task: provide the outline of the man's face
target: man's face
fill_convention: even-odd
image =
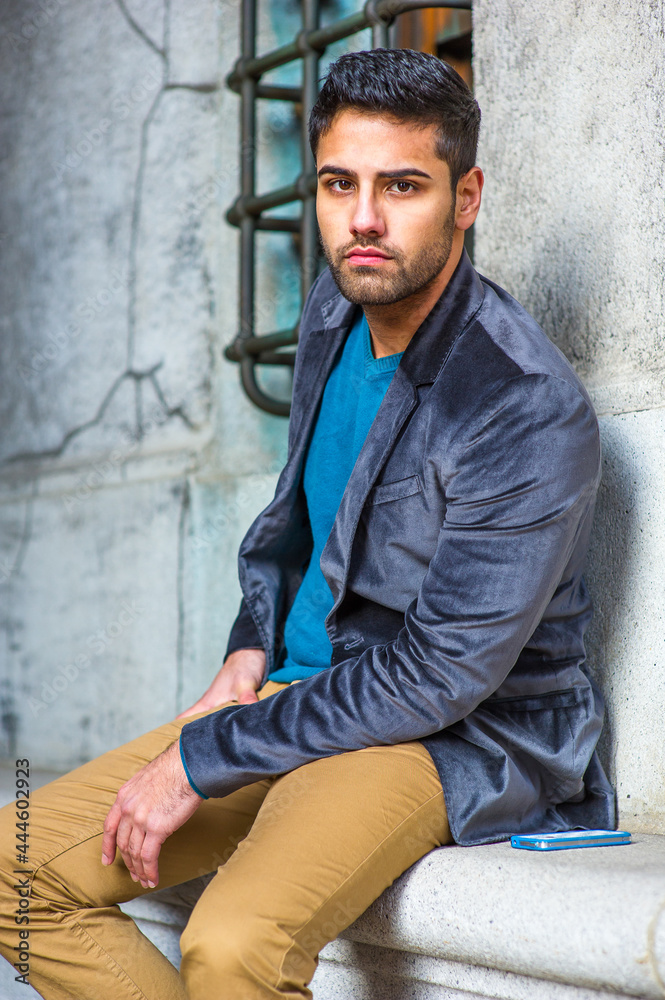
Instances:
[[[358,305],[386,305],[400,301],[432,284],[450,257],[455,229],[456,204],[450,186],[449,166],[436,155],[434,143],[435,127],[419,128],[381,116],[372,116],[349,109],[338,113],[329,132],[320,139],[317,154],[317,214],[323,247],[332,274],[343,296]],[[379,252],[367,255],[370,249]]]

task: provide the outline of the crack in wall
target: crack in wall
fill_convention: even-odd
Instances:
[[[99,423],[118,389],[127,376],[128,372],[123,372],[114,381],[104,397],[94,417],[69,431],[65,434],[60,444],[54,448],[35,452],[19,452],[9,456],[3,461],[2,465],[8,465],[20,461],[28,461],[38,459],[60,457],[69,443],[80,434]]]
[[[168,418],[175,416],[179,417],[185,425],[191,430],[199,430],[201,426],[193,422],[184,409],[182,405],[173,407],[169,407],[156,375],[157,370],[162,366],[162,361],[146,374],[153,386],[156,394],[166,413]]]
[[[123,0],[115,0],[130,25],[163,60],[163,79],[162,84],[142,124],[138,166],[133,195],[128,260],[127,347],[127,366],[130,370],[133,364],[136,335],[136,310],[137,260],[142,208],[142,198],[145,173],[149,130],[162,97],[166,91],[185,90],[203,94],[214,93],[220,89],[218,83],[198,84],[174,83],[169,82],[170,70],[169,50],[171,5],[169,0],[165,0],[164,9],[164,49],[158,49],[137,24],[128,12]],[[180,416],[189,428],[194,426],[182,409],[179,407],[167,412]]]
[[[170,0],[165,0],[163,9],[164,15],[164,45],[163,50],[157,47],[133,18],[127,9],[123,0],[116,0],[117,5],[131,29],[161,58],[163,70],[162,84],[151,105],[141,126],[141,134],[139,152],[139,160],[134,187],[130,228],[130,240],[128,256],[127,350],[127,368],[131,369],[133,364],[136,322],[136,302],[137,252],[142,203],[142,195],[147,149],[148,131],[168,81],[169,73],[168,47],[170,35]]]
[[[185,617],[184,580],[184,568],[187,521],[191,502],[191,497],[189,481],[185,479],[183,487],[183,492],[178,525],[178,540],[176,586],[177,615],[176,664],[175,715],[183,710],[182,702],[183,698]]]
[[[142,380],[137,379],[135,382],[135,396],[134,400],[135,410],[135,423],[137,431],[137,434],[142,434],[143,424],[143,393]]]
[[[217,369],[217,353],[219,349],[218,332],[215,326],[216,308],[216,299],[212,276],[205,263],[202,270],[202,277],[208,300],[208,313],[212,322],[205,324],[204,331],[205,343],[208,356],[208,373],[204,384],[207,392],[206,413],[206,418],[210,420],[215,404],[215,395],[212,389]]]
[[[151,49],[163,59],[167,58],[164,49],[159,48],[135,20],[127,8],[123,0],[116,0],[116,4],[130,27]],[[166,19],[166,7],[164,7],[164,16]]]
[[[28,547],[32,538],[34,500],[38,491],[38,480],[34,479],[31,494],[26,501],[24,519],[15,556],[12,565],[0,565],[0,583],[8,583],[5,619],[0,624],[4,625],[6,649],[5,661],[9,668],[12,653],[18,648],[15,638],[15,618],[13,613],[11,580],[19,575],[22,569]],[[18,735],[20,724],[20,717],[17,709],[15,693],[17,672],[8,670],[6,676],[2,678],[2,695],[0,699],[0,726],[9,757],[15,756]]]
[[[99,424],[115,393],[126,378],[130,377],[136,379],[135,414],[137,439],[142,440],[143,404],[141,382],[142,378],[149,378],[168,419],[178,417],[189,430],[199,430],[199,425],[193,422],[182,405],[169,406],[155,374],[163,362],[154,366],[149,372],[142,373],[133,371],[133,365],[136,329],[136,308],[137,258],[149,130],[163,94],[168,90],[184,89],[206,94],[219,90],[218,84],[168,84],[169,68],[168,50],[170,35],[170,20],[171,6],[169,0],[164,2],[164,48],[159,48],[135,20],[122,0],[116,0],[116,5],[131,30],[161,59],[163,66],[163,77],[162,84],[151,105],[141,126],[139,159],[132,200],[128,262],[127,343],[127,370],[117,377],[104,398],[94,417],[69,431],[55,448],[32,452],[20,452],[9,456],[0,462],[0,467],[21,461],[60,457],[73,439],[88,429]]]
[[[54,448],[33,452],[20,452],[9,456],[1,463],[0,467],[21,461],[32,461],[60,457],[72,440],[85,431],[99,424],[120,386],[128,379],[133,379],[138,386],[144,380],[149,380],[164,410],[166,418],[178,417],[191,430],[199,430],[201,426],[191,420],[181,405],[169,407],[157,377],[157,372],[164,362],[160,362],[145,372],[139,372],[128,369],[117,377],[105,395],[94,417],[69,431],[64,436],[60,444]],[[136,439],[140,441],[143,437],[140,425],[135,428]]]
[[[171,30],[171,0],[165,0],[164,5],[164,48],[167,71],[166,79],[168,80],[169,76],[170,66],[169,54]]]
[[[34,500],[38,491],[38,478],[33,481],[31,494],[26,501],[26,506],[24,520],[15,557],[11,567],[0,567],[0,581],[8,580],[13,576],[17,576],[21,571],[25,557],[26,552],[32,536],[32,528]]]
[[[34,452],[20,452],[9,456],[0,463],[0,467],[21,461],[60,457],[73,439],[91,427],[99,424],[115,393],[126,378],[134,378],[137,386],[135,399],[136,421],[136,432],[138,439],[142,438],[142,406],[141,379],[149,378],[168,419],[177,416],[190,430],[197,430],[198,426],[189,417],[182,405],[173,407],[168,405],[156,375],[161,362],[145,373],[133,371],[133,362],[136,325],[136,301],[137,255],[148,138],[148,132],[165,89],[176,89],[176,85],[168,86],[169,69],[168,50],[170,34],[170,1],[166,0],[163,7],[164,15],[164,48],[159,48],[132,17],[123,0],[116,0],[116,5],[131,30],[161,59],[163,66],[163,77],[162,84],[149,109],[141,126],[139,161],[133,194],[128,261],[127,348],[127,370],[117,377],[105,396],[94,417],[68,432],[57,447]],[[194,86],[190,89],[200,89]]]
[[[137,271],[137,254],[142,204],[142,197],[147,151],[148,131],[164,92],[164,81],[142,123],[138,166],[134,189],[130,229],[130,241],[128,258],[127,349],[127,367],[131,369],[133,361],[136,327],[136,293]],[[166,65],[164,71],[166,77],[167,70]]]

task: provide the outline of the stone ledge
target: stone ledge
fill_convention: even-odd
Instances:
[[[477,1000],[488,997],[504,1000],[603,1000],[607,997],[665,998],[665,836],[636,835],[631,846],[559,852],[545,855],[512,849],[508,843],[470,848],[443,848],[433,851],[401,876],[361,917],[321,952],[321,961],[312,985],[316,999],[401,1000]],[[177,937],[185,923],[186,914],[207,880],[199,880],[122,906],[162,949],[167,936],[169,958],[178,965]]]
[[[312,984],[315,1000],[430,1000],[543,1000],[629,1000],[627,994],[592,990],[461,962],[449,961],[425,955],[376,947],[338,938],[326,947]]]

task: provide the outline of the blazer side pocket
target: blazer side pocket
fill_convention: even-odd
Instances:
[[[379,484],[371,489],[366,500],[367,505],[373,505],[401,499],[418,494],[423,491],[420,478],[417,474],[392,482]]]

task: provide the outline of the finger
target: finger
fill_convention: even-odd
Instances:
[[[159,880],[158,859],[161,849],[164,840],[157,834],[148,832],[145,837],[142,848],[141,855],[142,865],[144,876],[149,887],[155,887]]]
[[[134,825],[129,841],[128,852],[132,862],[132,868],[138,879],[145,888],[147,885],[147,880],[144,868],[142,856],[143,847],[146,835],[144,830]]]
[[[104,831],[102,843],[102,864],[107,865],[112,864],[116,856],[116,836],[121,814],[120,807],[117,798],[106,817],[104,823]]]
[[[116,837],[117,848],[121,855],[124,863],[132,878],[135,882],[139,880],[138,875],[135,869],[134,859],[130,849],[130,840],[133,830],[133,824],[127,817],[123,816],[119,822]]]
[[[138,881],[138,875],[135,873],[133,860],[128,848],[129,837],[127,836],[122,837],[118,834],[117,843],[117,848],[129,873],[134,881]]]
[[[133,867],[133,860],[129,852],[125,852],[121,851],[121,856],[126,867],[131,877],[134,882],[139,882],[139,878]]]

